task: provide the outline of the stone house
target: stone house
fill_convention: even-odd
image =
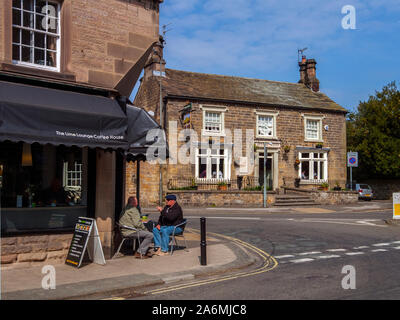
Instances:
[[[70,132],[70,139],[65,137],[51,137],[47,142],[25,132],[18,133],[18,138],[12,138],[7,123],[0,117],[0,151],[1,231],[1,265],[17,264],[24,265],[65,262],[77,216],[96,218],[105,257],[110,258],[114,249],[114,223],[120,212],[124,202],[124,192],[125,162],[118,141],[107,141],[120,138],[105,133],[126,133],[126,101],[140,73],[140,60],[146,61],[153,44],[158,40],[160,0],[0,0],[0,105],[8,107],[9,115],[24,122],[32,132],[52,127],[51,112],[61,111],[53,120],[58,123],[69,121],[72,130],[90,130],[88,126],[79,127],[79,121],[87,121],[102,135],[92,136]],[[60,184],[73,194],[73,198],[49,201],[48,193]],[[35,110],[45,106],[50,113],[42,113],[41,121],[49,120],[49,124],[40,128],[25,114],[41,115]],[[69,111],[79,108],[74,114]],[[81,116],[74,119],[81,112]]]
[[[337,184],[344,188],[346,180],[346,110],[320,91],[316,71],[316,61],[303,56],[300,65],[300,79],[298,83],[292,83],[181,71],[164,68],[165,62],[162,58],[162,48],[159,44],[156,53],[148,62],[134,103],[153,112],[157,121],[162,117],[161,123],[166,130],[171,153],[169,161],[162,165],[146,163],[143,169],[146,173],[141,182],[141,199],[143,207],[161,202],[164,194],[173,192],[179,194],[180,201],[188,206],[205,205],[240,205],[261,206],[263,202],[261,188],[264,178],[264,142],[267,148],[266,176],[269,193],[269,202],[274,201],[273,194],[283,186],[314,189],[327,182],[331,188]],[[137,190],[134,182],[135,164],[127,168],[127,195]],[[179,150],[186,144],[191,144],[191,161],[183,163],[179,159]],[[191,128],[195,133],[188,137],[181,135],[184,128]],[[162,90],[162,108],[160,112],[160,79]],[[252,136],[253,140],[246,138],[246,132]],[[228,190],[220,191],[224,184]]]

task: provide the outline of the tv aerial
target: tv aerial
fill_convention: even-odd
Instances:
[[[305,47],[307,48],[299,49],[298,50],[298,59],[299,63],[301,61],[301,57],[304,55],[304,51],[305,51],[309,48]]]

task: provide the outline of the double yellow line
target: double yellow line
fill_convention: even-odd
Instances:
[[[239,273],[229,276],[225,276],[214,279],[203,280],[191,282],[190,283],[177,285],[166,288],[156,289],[144,292],[144,294],[148,294],[153,295],[165,293],[184,289],[194,287],[210,284],[251,276],[270,271],[274,269],[279,265],[275,258],[264,251],[250,244],[239,239],[219,234],[209,232],[206,234],[221,237],[238,244],[256,253],[263,258],[263,264],[257,269],[251,272],[243,272]],[[198,233],[198,230],[190,230]]]

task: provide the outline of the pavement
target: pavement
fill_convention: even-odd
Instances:
[[[171,256],[154,256],[150,259],[136,259],[130,247],[125,247],[119,255],[110,260],[106,260],[106,265],[100,265],[93,263],[87,263],[78,269],[64,264],[54,265],[56,289],[43,289],[42,285],[48,274],[42,272],[43,265],[32,267],[1,267],[1,300],[52,300],[75,299],[97,299],[107,297],[115,297],[134,294],[138,289],[166,285],[171,283],[213,276],[232,274],[239,270],[249,268],[261,261],[260,255],[245,246],[242,242],[216,234],[207,237],[207,266],[200,265],[200,236],[198,230],[187,228],[185,232],[188,247],[184,248],[184,240],[178,237],[178,246]],[[372,212],[380,210],[390,210],[392,206],[392,201],[374,201],[349,205],[333,206],[315,206],[307,208],[296,207],[274,208],[185,208],[185,215],[204,213],[243,213],[305,213]],[[142,212],[151,214],[153,209],[143,207]]]
[[[107,260],[105,265],[100,265],[93,263],[87,263],[78,269],[64,264],[54,265],[56,289],[42,289],[42,282],[49,273],[42,273],[43,266],[24,268],[2,268],[1,277],[1,300],[39,300],[94,299],[132,294],[140,288],[156,286],[194,279],[229,273],[251,266],[257,261],[257,257],[239,244],[217,235],[207,238],[207,265],[203,266],[200,263],[200,236],[196,230],[188,228],[185,232],[188,248],[185,248],[183,239],[178,240],[178,247],[170,256],[154,256],[149,259],[138,259],[133,256],[131,248],[127,247],[113,259]]]

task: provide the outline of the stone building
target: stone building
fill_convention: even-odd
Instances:
[[[316,71],[316,60],[303,57],[300,63],[300,79],[298,83],[292,83],[189,72],[164,68],[165,62],[162,58],[162,49],[159,45],[156,53],[148,62],[134,103],[154,112],[154,118],[160,119],[160,102],[159,89],[161,80],[163,108],[161,113],[162,123],[167,133],[171,156],[166,164],[144,164],[145,175],[141,181],[141,200],[143,206],[151,206],[159,202],[163,194],[172,192],[179,194],[180,201],[188,206],[207,205],[236,205],[261,206],[263,202],[262,186],[264,179],[264,142],[267,148],[266,179],[270,197],[269,202],[274,201],[273,194],[283,186],[314,189],[327,182],[332,189],[335,185],[346,186],[346,127],[345,120],[346,110],[320,91]],[[127,171],[127,194],[134,193],[136,187],[134,182],[135,166],[131,164]],[[179,159],[179,150],[185,145],[191,145],[191,162],[182,163]],[[185,127],[195,130],[191,137],[184,137],[182,131]],[[246,138],[246,132],[253,136],[253,140]],[[160,169],[162,174],[160,185]]]
[[[114,225],[124,203],[124,190],[125,164],[122,149],[127,127],[126,104],[130,93],[140,73],[140,63],[146,61],[153,44],[158,40],[160,0],[0,0],[0,106],[8,111],[0,115],[27,125],[18,132],[12,131],[8,121],[0,118],[0,144],[1,238],[1,265],[19,264],[24,265],[64,262],[70,243],[77,216],[96,218],[105,257],[110,258],[114,249]],[[69,123],[71,132],[50,132],[47,141],[35,133],[49,129],[61,123]],[[63,195],[54,200],[49,194],[60,187],[69,193],[68,198]],[[42,122],[41,128],[28,114],[39,117]],[[91,129],[95,134],[87,134]]]

